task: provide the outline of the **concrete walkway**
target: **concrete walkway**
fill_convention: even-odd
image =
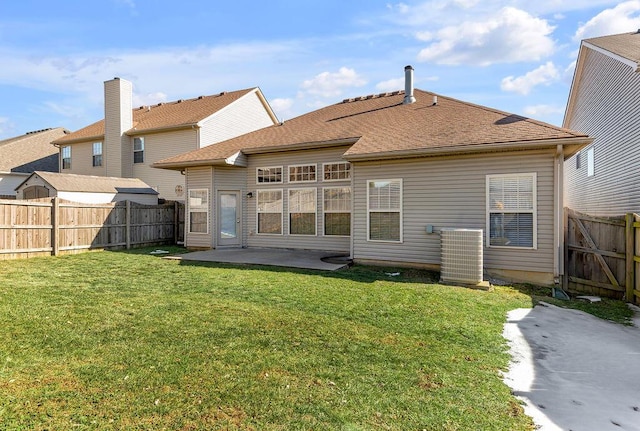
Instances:
[[[318,270],[333,271],[344,268],[349,264],[345,257],[344,262],[334,263],[326,262],[320,259],[335,256],[339,256],[339,253],[327,251],[305,250],[276,249],[260,248],[233,248],[231,249],[220,249],[200,251],[173,256],[168,256],[167,259],[175,259],[189,261],[214,262],[225,263],[265,265]]]

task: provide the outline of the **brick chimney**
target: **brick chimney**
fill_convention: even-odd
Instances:
[[[105,141],[103,145],[103,158],[105,162],[106,175],[116,177],[132,177],[133,151],[130,137],[124,134],[133,127],[132,110],[132,83],[126,80],[117,77],[104,83]]]

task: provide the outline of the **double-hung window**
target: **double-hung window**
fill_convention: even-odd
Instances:
[[[133,152],[134,159],[134,163],[138,164],[139,163],[144,163],[144,154],[145,146],[144,137],[135,137],[134,140],[134,154]]]
[[[62,162],[62,169],[70,169],[71,167],[71,147],[69,146],[63,146],[61,150]]]
[[[283,190],[280,189],[276,190],[257,190],[257,234],[274,234],[281,235],[283,232],[282,228],[283,214]]]
[[[486,184],[487,214],[487,244],[492,247],[498,246],[536,249],[537,245],[537,229],[536,184],[537,178],[536,173],[526,173],[522,174],[488,175]]]
[[[350,236],[351,232],[351,187],[332,187],[323,189],[324,232],[324,236]]]
[[[93,167],[97,167],[102,166],[102,142],[97,142],[92,144],[92,165]]]
[[[189,192],[188,202],[189,206],[189,233],[208,233],[209,205],[209,193],[208,189],[190,189]]]
[[[316,208],[317,192],[315,188],[307,188],[301,189],[296,188],[288,190],[289,227],[289,234],[294,235],[316,235]]]
[[[367,203],[368,213],[367,218],[368,240],[373,241],[402,242],[402,179],[385,179],[381,180],[369,180],[367,184]]]

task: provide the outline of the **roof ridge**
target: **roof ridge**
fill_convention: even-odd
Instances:
[[[396,90],[398,91],[389,92],[385,92],[376,94],[372,94],[364,96],[359,96],[351,98],[347,98],[342,101],[341,103],[350,103],[352,102],[366,100],[378,98],[394,96],[402,94],[404,94],[404,90]]]
[[[258,88],[259,87],[251,87],[245,89],[229,91],[222,91],[218,93],[207,95],[200,95],[195,97],[184,99],[176,99],[176,100],[160,102],[152,104],[144,105],[131,109],[133,111],[145,109],[149,109],[166,105],[173,105],[186,102],[190,102],[212,97],[220,97],[226,95],[240,93],[245,92],[247,93]]]

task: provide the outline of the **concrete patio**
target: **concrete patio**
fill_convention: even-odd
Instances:
[[[330,271],[338,270],[349,266],[349,261],[344,254],[328,251],[308,250],[275,249],[265,248],[232,248],[228,249],[216,249],[192,252],[180,255],[170,256],[165,258],[190,261],[264,265],[295,268]],[[331,257],[336,257],[335,263],[321,260]]]

